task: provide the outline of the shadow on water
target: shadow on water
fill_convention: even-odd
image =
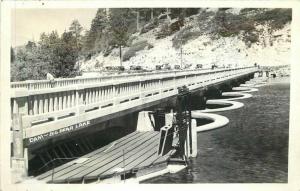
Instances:
[[[226,95],[227,96],[222,95],[221,97],[214,98],[217,99],[225,99],[238,98],[243,97],[243,95],[236,95],[232,96]],[[237,90],[236,92],[238,92]]]
[[[206,104],[206,109],[215,109],[224,108],[232,106],[232,104],[227,104],[224,103],[220,104]]]
[[[199,119],[198,117],[196,120],[196,125],[199,126],[205,125],[211,123],[215,121],[211,119],[201,118]]]

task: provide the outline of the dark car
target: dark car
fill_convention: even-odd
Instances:
[[[162,68],[162,66],[160,65],[156,65],[155,69],[156,67],[156,70],[161,70]]]
[[[197,64],[196,67],[196,69],[200,69],[204,66],[201,64]]]
[[[112,70],[114,68],[111,66],[106,66],[105,69],[108,70]]]
[[[130,70],[142,70],[142,67],[141,66],[131,65],[130,68]]]
[[[124,66],[118,66],[117,65],[116,70],[121,71],[125,71],[125,70]]]
[[[176,65],[175,64],[174,69],[180,69],[181,68],[180,65]]]
[[[211,68],[213,70],[217,68],[218,68],[218,66],[214,64],[213,64]]]

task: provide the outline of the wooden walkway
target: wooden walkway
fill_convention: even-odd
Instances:
[[[71,161],[65,164],[38,176],[37,179],[50,183],[50,182],[57,183],[76,183],[88,181],[95,181],[121,175],[125,172],[130,172],[133,170],[137,170],[161,164],[167,162],[171,155],[172,151],[164,156],[160,156],[157,154],[159,141],[159,132],[153,131],[155,132],[134,132],[101,148],[81,157],[81,159],[87,159],[81,163],[77,163],[78,160]]]

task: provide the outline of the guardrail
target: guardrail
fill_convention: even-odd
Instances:
[[[34,89],[22,88],[16,88],[11,90],[11,110],[12,116],[22,115],[22,127],[29,128],[39,124],[44,121],[53,121],[72,116],[77,116],[88,113],[95,110],[100,111],[96,114],[101,116],[101,111],[108,113],[112,113],[128,107],[134,107],[142,104],[172,96],[177,94],[177,88],[181,86],[185,85],[191,89],[195,89],[229,79],[255,72],[257,68],[252,67],[242,68],[204,71],[186,71],[178,73],[170,73],[162,75],[152,75],[148,77],[143,77],[135,78],[131,76],[125,79],[119,78],[113,80],[90,83],[80,83],[77,81],[74,85],[72,81],[67,85],[58,87]],[[106,108],[115,108],[110,110]]]
[[[28,80],[20,82],[11,82],[11,88],[26,88],[30,90],[35,89],[52,88],[57,87],[61,87],[73,85],[84,84],[98,83],[110,81],[124,80],[135,79],[141,77],[151,77],[169,74],[180,74],[193,71],[194,70],[185,70],[181,71],[173,71],[145,72],[129,74],[122,74],[106,75],[99,77],[81,77],[81,76],[74,78],[60,78],[52,80]]]
[[[217,69],[213,70],[207,69],[199,69],[197,70],[193,70],[161,71],[146,72],[129,74],[122,74],[106,75],[99,77],[81,77],[81,76],[73,78],[58,78],[51,81],[52,80],[28,80],[20,82],[11,82],[11,88],[15,89],[18,88],[25,88],[29,90],[35,90],[39,89],[52,88],[69,86],[83,84],[92,84],[106,82],[110,81],[131,80],[135,79],[137,80],[142,77],[143,78],[152,78],[163,77],[167,75],[173,75],[171,76],[178,75],[184,75],[188,74],[192,72],[201,73],[206,73],[210,71],[211,71],[215,72],[225,70],[223,69]]]

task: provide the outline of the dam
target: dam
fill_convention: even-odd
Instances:
[[[257,67],[247,67],[245,68],[229,68],[209,70],[175,71],[156,73],[119,75],[110,77],[92,78],[58,79],[54,81],[29,81],[12,83],[11,107],[12,119],[12,167],[21,178],[30,176],[47,178],[48,183],[61,183],[95,181],[99,181],[106,177],[101,175],[108,171],[103,169],[109,169],[111,163],[113,172],[107,174],[111,177],[115,173],[118,180],[124,180],[130,178],[132,174],[148,175],[166,169],[166,165],[175,161],[179,163],[185,163],[184,157],[172,157],[176,151],[187,157],[192,157],[197,155],[193,149],[193,132],[205,131],[215,127],[209,127],[209,121],[218,118],[219,126],[227,125],[229,120],[209,113],[218,109],[216,105],[224,105],[223,111],[227,106],[238,109],[243,105],[229,100],[216,100],[222,93],[240,85],[253,78],[258,69]],[[87,172],[93,174],[92,178],[84,174],[76,179],[70,179],[66,172],[62,172],[58,169],[72,169],[71,163],[77,166],[91,162],[93,156],[97,158],[106,158],[107,162],[99,166],[99,171],[89,166]],[[182,125],[187,124],[186,132],[170,139],[165,135],[174,134],[172,128],[174,111],[178,113],[176,121]],[[190,102],[190,108],[181,108],[180,112],[175,109],[178,103],[181,88],[187,89]],[[109,159],[102,153],[106,151],[117,152],[118,157]],[[142,158],[138,163],[123,164],[123,157],[125,162],[129,159],[135,162],[134,153]],[[155,166],[156,161],[160,161],[154,170],[142,170],[137,167]],[[173,145],[183,144],[180,148],[185,147],[184,154]],[[131,144],[130,140],[135,142],[137,147],[131,147],[125,143]],[[187,111],[194,111],[184,117],[180,117],[182,113],[190,113]],[[118,144],[127,151],[114,147]],[[147,147],[138,147],[142,143],[148,145]],[[71,170],[66,170],[74,176],[75,172]],[[237,97],[233,95],[228,95],[228,99]],[[183,137],[184,143],[177,142]],[[166,149],[166,153],[160,153],[162,149]],[[66,174],[66,176],[60,176],[56,173]],[[203,129],[197,127],[201,123]],[[126,172],[123,167],[131,170]],[[115,160],[117,165],[112,165]],[[158,108],[162,108],[163,112]]]

